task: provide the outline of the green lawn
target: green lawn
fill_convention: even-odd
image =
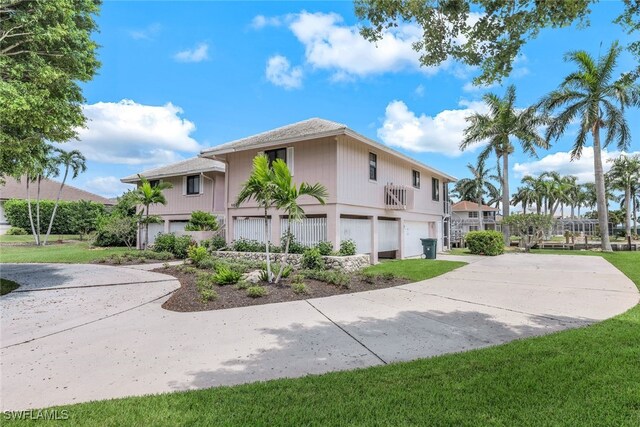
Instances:
[[[401,260],[385,261],[373,266],[367,268],[366,271],[378,273],[392,272],[400,277],[415,281],[425,280],[445,273],[467,264],[463,262],[446,261],[419,259],[410,259],[408,260]]]
[[[398,425],[587,426],[640,426],[640,305],[623,314],[598,324],[546,336],[515,341],[501,346],[421,360],[353,371],[228,387],[79,404],[56,408],[68,410],[70,418],[64,425],[115,426],[128,425]],[[640,286],[640,253],[614,253],[602,255]]]
[[[471,254],[468,248],[453,248],[449,250],[448,254],[453,255],[471,255]]]
[[[0,243],[25,243],[23,242],[33,243],[34,239],[33,235],[30,234],[26,235],[0,235]],[[60,239],[65,240],[78,240],[78,235],[50,235],[48,241],[49,242],[55,242]],[[44,240],[44,234],[40,237]]]
[[[18,288],[19,286],[17,283],[7,279],[4,279],[0,278],[0,296],[3,295],[7,294],[12,291]]]
[[[128,248],[93,248],[86,242],[72,242],[74,243],[54,244],[38,247],[34,245],[12,246],[0,246],[0,263],[26,263],[30,262],[37,263],[87,263],[112,254],[126,252]]]

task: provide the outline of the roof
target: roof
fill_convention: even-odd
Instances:
[[[65,182],[61,195],[61,200],[72,201],[86,200],[95,202],[106,205],[115,205],[114,201],[90,192],[75,187]],[[4,186],[0,186],[0,200],[15,199],[27,199],[26,177],[22,177],[19,181],[14,178],[6,177]],[[41,200],[56,200],[61,183],[57,181],[49,179],[42,179],[40,187],[40,196]],[[36,196],[36,183],[30,184],[30,192],[33,200]]]
[[[483,210],[481,211],[493,211],[497,212],[500,209],[485,205],[480,205],[480,209],[478,204],[474,202],[468,201],[461,201],[452,205],[452,211],[458,211],[462,212]]]
[[[201,157],[196,157],[189,159],[138,173],[148,179],[155,179],[174,176],[179,176],[183,175],[214,171],[223,172],[225,171],[225,167],[223,163],[219,161]],[[134,183],[140,181],[138,174],[134,174],[121,179],[122,182],[129,183]]]
[[[337,122],[319,118],[313,118],[291,124],[251,136],[229,142],[203,150],[200,155],[210,158],[233,152],[256,148],[261,148],[281,144],[321,138],[330,136],[347,135],[418,166],[428,170],[451,181],[458,181],[454,177],[424,164],[385,145],[364,136],[352,130],[345,125]]]

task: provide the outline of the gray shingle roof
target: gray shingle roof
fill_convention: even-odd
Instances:
[[[74,187],[67,180],[61,194],[61,200],[72,201],[86,200],[108,205],[114,205],[114,201],[90,192]],[[11,177],[5,177],[5,184],[0,186],[0,200],[13,199],[27,199],[27,181],[25,175],[19,181]],[[56,200],[60,186],[60,182],[50,179],[44,178],[40,184],[40,196],[42,200]],[[30,192],[32,200],[36,198],[36,183],[30,183]]]
[[[148,179],[151,179],[190,174],[213,171],[225,172],[225,164],[219,161],[200,157],[195,157],[187,160],[148,170],[138,173]],[[127,183],[133,183],[139,181],[138,174],[134,174],[120,179],[121,181]]]
[[[246,148],[258,145],[279,141],[320,135],[324,133],[329,133],[347,129],[347,125],[319,118],[312,118],[306,120],[288,125],[247,137],[219,145],[202,151],[203,154],[222,151],[221,150]]]

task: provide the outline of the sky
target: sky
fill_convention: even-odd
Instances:
[[[564,52],[583,49],[596,56],[617,39],[626,46],[630,39],[619,26],[610,22],[622,11],[622,3],[608,0],[593,6],[589,28],[546,29],[526,44],[509,78],[491,87],[477,88],[471,82],[478,70],[452,61],[430,68],[421,67],[411,44],[422,32],[411,22],[399,26],[376,46],[360,37],[352,2],[222,2],[206,1],[194,2],[106,1],[97,20],[100,30],[94,37],[101,46],[98,53],[102,66],[93,81],[83,84],[87,127],[79,130],[79,141],[67,142],[63,148],[79,148],[88,159],[88,170],[70,184],[112,198],[128,188],[119,178],[197,155],[202,149],[316,116],[343,123],[354,130],[458,178],[469,176],[466,164],[476,162],[478,148],[463,152],[458,149],[469,113],[485,111],[481,96],[490,91],[502,96],[508,83],[517,86],[517,107],[527,107],[555,88],[574,67],[563,60]],[[593,151],[586,149],[581,160],[570,162],[569,153],[574,133],[570,133],[533,159],[516,146],[509,172],[511,190],[515,190],[522,176],[552,170],[577,176],[582,183],[593,179]],[[629,109],[627,116],[633,138],[630,152],[640,152],[640,112]],[[625,51],[619,62],[619,73],[636,66],[633,57]],[[606,159],[619,154],[613,145],[603,154]]]

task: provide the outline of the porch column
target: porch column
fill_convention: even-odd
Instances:
[[[170,232],[170,221],[167,219],[165,219],[164,222],[164,231],[163,231],[165,234]]]
[[[339,250],[340,244],[340,216],[336,208],[332,209],[327,210],[327,240],[333,244],[335,250]]]
[[[378,216],[372,216],[368,218],[370,218],[371,222],[371,249],[370,260],[371,264],[376,264],[378,261]]]
[[[405,222],[403,218],[400,218],[398,222],[399,222],[399,236],[398,240],[399,244],[399,248],[397,252],[397,259],[404,259],[404,253],[403,249],[404,245],[404,228]]]

